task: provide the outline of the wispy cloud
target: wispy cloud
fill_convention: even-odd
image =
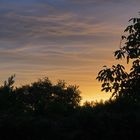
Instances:
[[[0,59],[1,67],[0,67],[2,79],[12,73],[16,73],[19,74],[19,82],[21,83],[27,78],[29,82],[31,79],[38,78],[47,74],[52,77],[57,79],[58,78],[65,79],[71,82],[76,82],[82,85],[82,89],[84,85],[88,85],[95,82],[95,76],[103,64],[107,63],[109,64],[114,63],[112,52],[119,44],[119,38],[121,35],[124,26],[129,18],[138,12],[139,8],[139,1],[137,0],[129,1],[131,0],[117,0],[119,1],[111,0],[37,0],[26,0],[22,1],[16,0],[0,0]],[[90,87],[94,93],[94,87]],[[93,79],[92,77],[93,72]]]

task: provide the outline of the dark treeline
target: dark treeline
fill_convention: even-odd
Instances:
[[[111,139],[135,139],[135,138],[139,139],[140,129],[140,18],[133,18],[130,20],[131,24],[125,29],[126,35],[122,36],[121,45],[119,50],[115,51],[115,55],[116,59],[126,59],[127,63],[132,62],[132,66],[130,72],[126,72],[124,66],[119,64],[117,65],[113,65],[110,69],[106,66],[99,73],[97,77],[97,81],[102,82],[102,90],[108,92],[112,92],[112,97],[108,101],[104,102],[86,102],[81,107],[80,103],[81,99],[80,92],[78,87],[74,85],[68,85],[62,80],[58,81],[57,84],[53,84],[48,78],[41,79],[29,85],[25,85],[20,87],[14,87],[14,76],[9,77],[7,81],[5,81],[3,85],[0,86],[0,139],[39,140],[53,139],[66,140],[91,140],[98,139],[96,140]]]
[[[76,140],[74,139],[84,140],[110,138],[116,139],[120,137],[128,138],[128,139],[134,135],[139,135],[140,115],[140,103],[129,102],[129,101],[122,98],[118,98],[114,100],[110,100],[105,102],[106,103],[100,102],[85,102],[83,106],[80,106],[81,97],[80,92],[76,86],[66,86],[65,81],[60,81],[56,84],[52,84],[48,77],[28,85],[16,88],[13,87],[14,81],[14,76],[11,76],[8,80],[4,85],[0,87],[0,127],[1,133],[0,137],[24,140],[34,140],[42,139],[40,140],[49,139],[59,139]]]
[[[16,88],[13,87],[14,80],[12,75],[4,85],[0,87],[0,127],[1,133],[0,137],[8,139],[33,140],[39,140],[52,139],[83,140],[110,138],[116,139],[122,137],[129,139],[130,137],[134,136],[139,135],[140,115],[140,102],[135,103],[130,101],[123,98],[118,98],[114,100],[110,99],[109,101],[104,102],[85,102],[83,106],[80,106],[80,101],[81,99],[80,92],[76,86],[66,86],[65,82],[60,81],[56,84],[52,84],[48,77],[28,85]]]

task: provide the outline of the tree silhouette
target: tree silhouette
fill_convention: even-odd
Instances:
[[[126,72],[125,68],[123,65],[117,64],[119,65],[114,65],[110,68],[109,68],[106,66],[104,66],[104,69],[99,72],[98,75],[97,80],[101,82],[102,82],[102,91],[111,92],[112,92],[112,97],[118,98],[123,97],[134,101],[135,102],[139,101],[140,99],[140,18],[133,18],[129,20],[130,25],[124,30],[125,33],[126,34],[121,37],[121,42],[120,49],[114,52],[114,55],[116,59],[126,59],[126,62],[130,64],[131,61],[132,65],[132,68],[131,66],[130,72]]]
[[[41,79],[36,82],[35,82],[30,85],[23,86],[16,89],[17,100],[21,101],[24,106],[26,111],[32,111],[38,113],[43,113],[51,111],[57,112],[62,111],[66,111],[70,108],[73,109],[79,106],[81,99],[80,92],[77,86],[72,85],[66,86],[66,83],[63,81],[58,81],[58,83],[56,84],[52,84],[52,82],[47,78],[43,78],[45,79]]]
[[[4,85],[0,86],[0,110],[3,111],[9,111],[12,106],[14,109],[15,100],[16,100],[14,92],[14,88],[13,85],[15,81],[14,82],[15,75],[12,75],[12,76],[8,78],[8,80],[4,82]]]

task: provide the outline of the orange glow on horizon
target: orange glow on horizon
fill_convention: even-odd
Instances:
[[[83,98],[82,102],[88,100],[88,101],[97,100],[105,100],[109,98],[111,94],[101,92],[101,84],[96,79],[98,73],[104,65],[110,67],[115,64],[120,63],[125,64],[127,70],[129,71],[131,65],[127,65],[125,60],[121,61],[115,60],[112,53],[119,48],[120,38],[130,18],[135,16],[139,8],[139,1],[132,1],[128,3],[127,1],[117,3],[114,1],[99,1],[99,0],[89,3],[89,1],[83,0],[75,3],[71,1],[61,1],[57,2],[56,0],[47,5],[42,1],[40,4],[39,0],[37,3],[26,1],[24,6],[24,2],[18,1],[18,4],[6,1],[0,13],[1,23],[0,27],[1,31],[0,36],[1,37],[0,44],[0,60],[1,64],[0,71],[0,83],[6,80],[11,74],[16,74],[16,81],[15,85],[18,86],[29,84],[40,78],[47,77],[54,83],[59,79],[65,80],[68,84],[79,85],[79,88],[82,93],[81,95]]]

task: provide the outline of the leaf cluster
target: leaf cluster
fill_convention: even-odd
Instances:
[[[130,24],[124,31],[126,34],[121,37],[121,44],[120,49],[114,52],[114,55],[116,59],[126,59],[128,65],[128,62],[130,65],[130,58],[132,63],[131,65],[130,72],[128,72],[126,71],[124,66],[119,64],[118,65],[114,65],[110,68],[106,67],[98,73],[97,80],[100,82],[102,82],[102,91],[111,92],[112,92],[112,97],[120,98],[121,97],[125,97],[126,99],[126,95],[130,99],[134,101],[138,101],[140,97],[139,98],[140,94],[140,18],[133,18],[129,20]]]

